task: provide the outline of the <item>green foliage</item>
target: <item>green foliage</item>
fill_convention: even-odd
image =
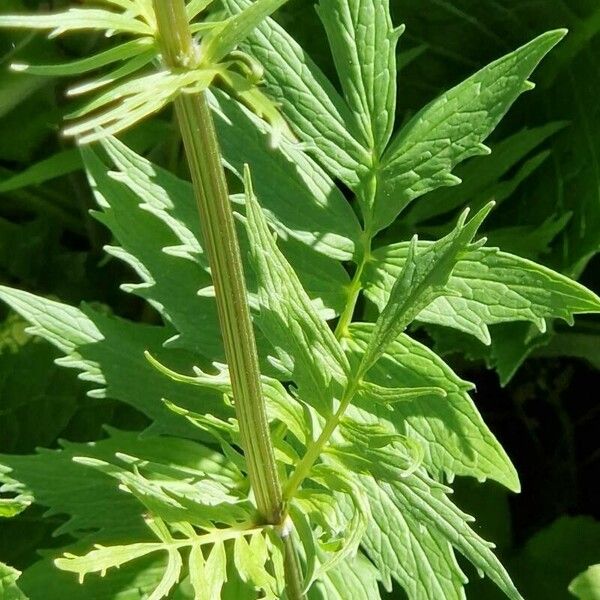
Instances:
[[[581,600],[595,600],[600,597],[600,565],[592,565],[572,581],[569,586],[569,591],[575,596]]]
[[[506,137],[492,170],[475,167],[490,150],[483,143],[529,82],[530,73],[564,35],[564,29],[544,33],[481,69],[421,108],[396,133],[397,43],[403,28],[394,28],[388,0],[322,0],[317,8],[327,35],[342,94],[290,35],[268,16],[283,0],[223,0],[224,11],[203,0],[186,5],[189,20],[208,12],[209,19],[190,23],[198,42],[172,69],[152,67],[161,56],[152,1],[108,0],[106,8],[76,8],[50,15],[0,16],[0,26],[50,30],[53,36],[89,28],[120,35],[116,45],[66,64],[14,67],[31,75],[70,75],[110,69],[71,92],[99,94],[73,114],[81,120],[66,131],[83,143],[101,139],[96,147],[56,155],[2,181],[0,191],[15,191],[84,166],[97,205],[93,215],[111,234],[106,253],[130,268],[121,289],[149,304],[151,324],[116,316],[101,306],[75,306],[10,286],[0,285],[0,298],[30,323],[28,333],[46,339],[63,354],[56,364],[78,370],[93,399],[123,402],[140,416],[138,431],[108,428],[101,439],[87,443],[61,442],[57,448],[0,456],[0,517],[15,517],[34,503],[46,509],[58,540],[43,558],[26,567],[18,583],[28,597],[108,598],[121,600],[279,598],[288,592],[289,546],[296,548],[303,577],[299,584],[311,600],[375,598],[398,583],[411,600],[464,599],[469,564],[512,600],[523,598],[493,550],[472,525],[473,519],[449,499],[455,476],[494,480],[516,493],[521,488],[517,472],[470,397],[473,386],[459,377],[441,357],[416,339],[415,326],[426,322],[440,350],[456,348],[464,337],[476,348],[489,343],[501,371],[510,374],[529,349],[511,343],[516,328],[533,326],[542,334],[557,318],[572,324],[575,313],[600,313],[600,298],[565,275],[476,239],[496,198],[502,213],[506,198],[549,158],[539,147],[566,126],[559,120]],[[179,95],[204,92],[208,94],[232,187],[243,181],[245,195],[233,194],[262,372],[260,383],[285,504],[281,522],[267,525],[259,518],[249,479],[229,367],[225,362],[214,292],[191,185],[111,137],[158,111]],[[524,590],[543,585],[532,574],[556,554],[552,533],[527,545],[512,570]],[[528,245],[529,257],[548,246],[570,217],[554,214]],[[469,221],[465,210],[454,227],[429,220],[450,214],[464,202],[459,192],[440,188],[461,183],[476,214]],[[400,214],[434,241],[395,239]],[[353,322],[361,292],[381,311],[371,322]],[[15,570],[0,566],[3,597],[20,599]],[[547,583],[549,599],[576,575],[556,568]],[[50,446],[65,424],[55,409],[41,441]],[[590,573],[570,584],[575,594],[589,593]],[[507,231],[489,229],[494,244]],[[530,581],[519,574],[525,564]],[[335,332],[328,321],[339,317]],[[344,199],[350,189],[354,205]]]
[[[5,600],[27,600],[27,598],[18,587],[17,581],[19,577],[20,573],[16,570],[0,562],[0,596]]]

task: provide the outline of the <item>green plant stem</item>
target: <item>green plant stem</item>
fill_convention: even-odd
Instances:
[[[351,322],[362,287],[361,280],[364,269],[370,258],[370,237],[369,242],[364,248],[364,252],[360,262],[357,267],[349,287],[348,299],[339,319],[335,329],[335,334],[338,339],[348,336],[348,328]]]
[[[360,260],[349,287],[348,299],[339,319],[335,329],[335,335],[339,339],[348,335],[348,328],[351,322],[362,287],[361,280],[365,266],[369,261],[371,257],[371,247],[373,235],[372,231],[371,212],[370,208],[364,209],[364,226],[361,238],[362,243]],[[376,168],[374,168],[371,175],[366,182],[362,192],[358,197],[366,200],[360,205],[370,207],[374,204],[377,186]]]
[[[266,523],[279,524],[283,517],[283,503],[261,386],[258,358],[249,309],[240,251],[218,142],[208,102],[205,93],[181,94],[174,102],[200,216],[204,247],[210,264],[223,342],[230,373],[234,401],[249,478],[260,516]],[[158,29],[165,62],[172,69],[182,70],[196,67],[198,59],[190,31],[183,0],[154,0]]]
[[[322,453],[326,445],[335,431],[354,396],[358,387],[360,379],[355,376],[349,383],[343,395],[337,410],[326,422],[318,438],[309,445],[306,452],[288,480],[284,488],[283,495],[284,499],[288,501],[292,499],[303,482],[308,476],[313,466]]]
[[[295,543],[290,532],[283,537],[284,551],[284,569],[286,584],[286,594],[288,598],[295,600],[306,600],[306,595],[303,589],[303,580],[300,562]]]

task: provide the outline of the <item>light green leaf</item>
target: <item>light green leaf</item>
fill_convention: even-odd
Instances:
[[[552,270],[523,258],[502,252],[495,248],[483,247],[466,251],[457,263],[445,288],[446,292],[418,313],[417,320],[427,323],[451,327],[475,336],[486,345],[491,341],[488,325],[516,321],[531,321],[542,333],[546,328],[546,319],[562,319],[572,325],[574,314],[600,312],[600,298],[580,284]],[[394,282],[403,269],[410,251],[409,243],[402,243],[380,248],[374,251],[372,260],[365,269],[365,293],[381,310],[385,306]],[[431,242],[420,242],[417,248],[417,256],[431,246]]]
[[[208,87],[221,70],[216,68],[209,68],[177,73],[172,73],[165,71],[153,72],[122,83],[113,87],[67,117],[72,119],[77,118],[78,123],[65,129],[64,134],[68,136],[77,137],[80,144],[89,143],[123,131],[159,110],[181,93],[193,91],[202,91]]]
[[[92,599],[97,600],[148,600],[151,594],[157,587],[162,578],[167,562],[161,553],[143,558],[123,566],[117,570],[110,570],[105,577],[87,577],[84,585],[79,584],[76,577],[71,573],[57,569],[50,558],[39,560],[25,570],[19,581],[23,590],[27,592],[29,598],[43,598],[47,600],[88,600]],[[178,600],[189,599],[184,596],[174,595]]]
[[[151,553],[165,550],[165,545],[161,542],[154,543],[139,543],[120,546],[104,547],[99,545],[93,550],[84,556],[80,557],[72,554],[65,554],[64,558],[59,558],[54,561],[56,565],[59,569],[76,573],[79,575],[79,582],[83,583],[85,575],[95,572],[100,572],[103,576],[109,568],[117,568],[126,563]]]
[[[173,336],[173,330],[162,327],[144,325],[106,316],[87,308],[81,310],[25,292],[0,286],[0,297],[32,324],[31,332],[42,337],[60,349],[67,356],[57,360],[60,365],[82,371],[81,378],[105,389],[95,390],[89,393],[97,397],[110,397],[129,404],[149,416],[154,422],[151,429],[196,438],[199,434],[198,430],[170,411],[162,402],[162,398],[168,398],[179,406],[191,408],[197,400],[203,402],[205,409],[215,415],[223,415],[225,408],[221,396],[205,390],[192,403],[187,386],[173,382],[156,371],[145,359],[144,352],[148,350],[162,361],[184,370],[194,364],[196,358],[186,352],[179,350],[166,351],[163,347],[164,341]]]
[[[444,399],[448,394],[443,388],[437,387],[400,388],[394,387],[386,387],[367,381],[361,381],[357,392],[360,398],[368,405],[369,402],[379,403],[388,406],[400,402],[409,402],[424,397],[437,396]]]
[[[150,63],[156,58],[156,53],[154,49],[150,48],[128,60],[122,62],[114,69],[104,74],[70,87],[67,91],[67,96],[75,96],[89,93],[110,85],[137,72]]]
[[[455,475],[471,476],[481,480],[491,478],[516,491],[520,490],[518,476],[508,457],[485,423],[467,392],[474,386],[462,380],[430,349],[405,335],[400,335],[388,348],[386,352],[368,373],[368,380],[382,386],[407,388],[434,387],[445,390],[447,397],[441,398],[437,395],[415,398],[410,402],[401,402],[393,404],[393,411],[376,403],[363,401],[359,396],[356,404],[361,413],[355,416],[353,406],[348,414],[358,420],[362,418],[367,423],[390,423],[395,431],[404,434],[421,445],[424,450],[424,466],[440,480],[445,476],[451,481]],[[350,336],[344,340],[352,365],[358,364],[360,357],[370,338],[373,324],[353,324],[350,329]]]
[[[388,345],[397,338],[425,307],[447,292],[445,288],[452,272],[462,253],[469,247],[481,224],[493,206],[492,202],[474,216],[470,221],[466,222],[468,210],[462,214],[455,229],[448,235],[426,247],[424,252],[418,253],[416,236],[410,244],[406,261],[400,274],[390,290],[389,299],[376,322],[371,339],[359,367],[359,374],[364,374],[385,351]]]
[[[270,224],[283,240],[292,237],[306,245],[304,252],[309,252],[311,248],[333,259],[347,261],[357,254],[360,237],[360,226],[353,210],[333,180],[296,144],[282,141],[276,149],[272,147],[269,132],[264,123],[241,105],[218,91],[214,91],[211,104],[225,164],[242,181],[244,164],[250,164],[255,190]]]
[[[179,337],[171,343],[220,360],[224,358],[217,323],[215,303],[211,293],[196,298],[197,310],[189,301],[202,288],[207,289],[211,284],[207,262],[202,252],[200,225],[191,185],[144,159],[113,138],[107,138],[102,144],[110,158],[110,162],[100,161],[95,153],[86,147],[83,151],[103,214],[98,216],[112,231],[125,252],[113,247],[108,250],[132,265],[145,283],[139,286],[133,285],[126,288],[154,303],[155,307],[177,327]],[[284,189],[293,189],[295,194],[282,196],[277,189],[267,184],[267,173],[272,172],[275,152],[264,147],[262,160],[256,165],[260,168],[261,191],[268,202],[270,219],[280,234],[288,239],[282,247],[321,314],[330,319],[342,308],[346,300],[347,273],[337,261],[325,256],[323,252],[337,245],[338,236],[327,237],[324,228],[334,223],[334,217],[343,218],[346,213],[336,210],[345,201],[342,197],[337,206],[328,201],[324,188],[318,195],[323,201],[313,201],[302,180],[288,179],[284,170],[279,185]],[[233,135],[240,141],[245,131],[252,132],[252,124],[246,119],[238,119],[229,124],[228,142],[233,149]],[[238,230],[243,259],[248,260],[246,231],[241,225]],[[257,285],[252,279],[252,270],[248,264],[245,271],[249,288],[253,293]],[[250,135],[241,145],[253,150],[253,139]],[[241,173],[243,166],[237,150],[232,150]],[[319,246],[318,237],[323,241],[322,252],[315,253],[310,246]],[[310,216],[307,226],[301,224],[301,215]],[[300,214],[296,200],[307,202]],[[318,224],[320,216],[330,212],[332,218],[322,218],[323,223]],[[319,189],[318,174],[311,189]],[[286,158],[282,167],[290,167]],[[113,163],[118,172],[110,170]]]
[[[274,600],[280,596],[277,595],[277,582],[275,577],[268,572],[267,568],[267,564],[269,557],[266,541],[262,533],[256,533],[250,537],[249,543],[243,535],[236,538],[234,544],[234,561],[238,574],[243,581],[250,583],[265,599]]]
[[[465,596],[463,588],[467,581],[456,561],[451,544],[436,528],[426,526],[412,518],[399,509],[393,496],[387,493],[384,485],[379,485],[372,477],[361,477],[361,482],[368,494],[372,515],[363,542],[363,549],[379,571],[386,590],[392,591],[392,578],[400,584],[411,600],[464,600]]]
[[[232,479],[226,476],[227,470],[235,469],[232,464],[221,470],[213,478],[213,474],[197,472],[193,477],[187,469],[158,462],[141,459],[119,451],[115,458],[110,458],[111,462],[87,456],[76,456],[73,461],[83,465],[94,468],[118,480],[121,489],[134,495],[150,514],[167,522],[186,522],[199,527],[211,527],[211,523],[219,523],[225,525],[234,525],[250,518],[249,509],[243,498],[238,497],[238,490],[233,488],[241,486],[242,474],[237,471]],[[113,464],[118,458],[121,464]]]
[[[325,26],[336,67],[348,106],[357,119],[363,146],[371,150],[377,159],[382,154],[391,136],[395,117],[396,101],[396,45],[402,29],[394,30],[389,12],[389,0],[321,0],[317,10]]]
[[[191,0],[186,6],[187,15],[190,21],[194,19],[198,14],[208,8],[212,4],[214,0]]]
[[[156,587],[149,596],[147,600],[159,600],[168,595],[171,590],[178,582],[182,566],[182,560],[176,543],[170,536],[159,543],[137,543],[133,544],[107,547],[96,545],[95,549],[83,556],[78,556],[71,553],[65,553],[63,557],[55,560],[55,565],[61,570],[73,572],[79,574],[79,582],[83,583],[85,575],[92,573],[99,573],[103,577],[110,568],[118,568],[124,564],[155,552],[167,551],[168,561],[161,578]],[[167,534],[166,526],[162,525]]]
[[[420,223],[442,214],[447,214],[464,205],[473,205],[473,200],[482,197],[487,201],[491,199],[497,200],[493,187],[533,151],[568,124],[564,122],[552,122],[538,127],[526,128],[508,137],[493,145],[493,155],[489,157],[485,156],[474,158],[456,167],[455,173],[462,181],[460,186],[439,188],[431,192],[420,202],[413,204],[406,215],[406,219],[412,224]]]
[[[357,140],[360,136],[352,113],[332,85],[298,44],[278,25],[271,19],[265,19],[241,46],[256,58],[265,69],[268,93],[282,104],[283,112],[303,140],[310,144],[316,157],[330,173],[352,188],[358,187],[371,159],[367,151]],[[230,12],[235,13],[249,5],[249,0],[225,0],[224,4]]]
[[[309,591],[308,596],[309,600],[380,600],[380,594],[378,584],[379,576],[376,569],[362,553],[358,553],[355,557],[347,559],[325,573],[322,578],[315,583]]]
[[[69,63],[50,65],[34,65],[19,63],[14,63],[10,66],[13,71],[24,72],[35,75],[50,76],[69,76],[89,72],[113,63],[129,59],[146,51],[155,43],[152,37],[144,37],[124,43],[89,57],[85,57]]]
[[[449,501],[447,494],[450,490],[434,482],[419,470],[408,477],[396,479],[392,482],[377,481],[365,475],[362,479],[371,491],[369,498],[372,505],[384,499],[383,505],[373,509],[381,514],[384,510],[393,521],[405,521],[404,536],[410,527],[412,540],[411,546],[416,551],[411,562],[415,572],[403,573],[400,567],[395,573],[404,581],[410,578],[414,587],[420,572],[432,578],[428,581],[417,584],[415,598],[465,598],[460,588],[465,579],[457,564],[448,551],[448,543],[463,555],[483,574],[487,576],[512,600],[523,600],[506,571],[492,551],[493,545],[481,539],[468,524],[474,520],[461,511]],[[398,548],[400,540],[386,535],[386,541],[400,557],[406,555],[406,549]],[[376,554],[380,551],[375,541],[379,533],[374,525],[370,544]],[[433,544],[438,545],[437,556],[442,562],[430,562],[435,555],[426,554]],[[443,595],[428,595],[430,589],[436,593],[443,589]],[[420,538],[424,527],[428,534]]]
[[[28,600],[27,596],[20,590],[17,581],[22,573],[0,562],[0,600]]]
[[[565,34],[564,29],[545,33],[522,47],[490,64],[431,103],[414,116],[392,141],[382,160],[382,167],[378,176],[379,186],[374,209],[375,228],[379,230],[389,225],[406,206],[417,197],[441,186],[458,184],[460,180],[452,172],[455,165],[470,157],[489,153],[489,149],[482,144],[512,104],[523,91],[532,86],[526,80],[540,61],[560,40]]]
[[[246,175],[246,212],[252,264],[257,276],[259,287],[260,318],[259,325],[278,353],[280,359],[298,384],[301,398],[327,414],[331,409],[333,396],[332,384],[344,385],[348,375],[348,362],[338,342],[327,325],[315,311],[291,266],[279,250],[263,216],[262,211],[253,193],[249,173]]]
[[[569,592],[575,596],[580,600],[600,600],[600,564],[596,565],[593,565],[577,576],[569,585]]]
[[[212,64],[220,61],[237,47],[253,30],[288,0],[255,0],[240,12],[234,15],[212,30],[203,38],[200,50],[202,61],[206,64]]]
[[[205,560],[203,555],[201,546],[197,544],[192,547],[189,559],[189,570],[191,583],[193,587],[195,595],[195,600],[212,600],[219,597],[224,583],[227,579],[226,566],[227,559],[223,540],[213,545],[209,552],[207,559]]]
[[[302,442],[306,442],[306,434],[302,406],[288,394],[285,388],[278,380],[262,375],[261,380],[262,391],[265,399],[268,416],[270,420],[278,419]],[[194,377],[178,373],[164,366],[146,351],[145,356],[157,370],[175,381],[186,383],[213,390],[226,395],[233,399],[231,381],[228,366],[213,362],[213,367],[219,372],[215,375],[211,375],[204,372],[198,367],[194,367]]]
[[[0,16],[0,28],[17,28],[51,30],[53,36],[59,35],[67,31],[72,31],[96,29],[144,35],[152,35],[152,30],[146,23],[128,16],[100,9],[84,9],[72,8],[66,11],[52,14],[12,16],[10,15]]]

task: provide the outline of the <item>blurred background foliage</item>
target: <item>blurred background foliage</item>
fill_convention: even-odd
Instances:
[[[395,22],[407,24],[400,45],[399,123],[405,121],[420,107],[485,64],[550,28],[568,27],[570,34],[535,74],[536,89],[520,98],[491,139],[492,155],[469,160],[456,172],[465,181],[461,186],[436,190],[420,200],[382,236],[382,244],[405,239],[416,233],[425,240],[447,230],[462,206],[478,207],[493,198],[500,206],[486,222],[489,242],[577,278],[596,292],[600,291],[600,4],[595,0],[390,0]],[[493,326],[490,347],[450,330],[429,326],[416,334],[428,338],[462,376],[477,383],[476,401],[486,421],[512,457],[521,476],[523,493],[511,496],[495,485],[463,480],[457,483],[457,502],[477,518],[482,535],[496,542],[501,557],[528,600],[568,599],[567,585],[576,575],[600,559],[600,507],[597,490],[600,473],[600,403],[600,322],[581,316],[573,328],[560,325],[542,334],[523,323]],[[120,292],[118,283],[127,280],[126,267],[101,252],[109,234],[87,214],[93,203],[76,149],[59,134],[64,116],[74,108],[63,92],[70,82],[7,72],[8,65],[15,59],[28,62],[59,62],[82,56],[103,45],[103,38],[85,35],[50,41],[39,35],[3,32],[0,38],[0,282],[75,304],[85,300],[133,320],[153,322],[157,316],[134,296]],[[84,384],[52,363],[55,353],[46,343],[29,338],[20,319],[0,308],[0,452],[28,453],[38,446],[52,447],[60,437],[76,441],[99,439],[105,423],[130,428],[138,426],[140,416],[118,404],[86,397]],[[36,548],[56,545],[49,535],[51,524],[33,509],[0,525],[0,560],[21,569],[32,562]],[[171,114],[165,113],[122,137],[138,152],[180,174],[186,173]],[[324,34],[310,0],[290,0],[278,17],[332,79],[335,73]],[[59,8],[70,2],[2,0],[3,13]],[[470,572],[469,597],[486,600],[500,597],[493,587]]]

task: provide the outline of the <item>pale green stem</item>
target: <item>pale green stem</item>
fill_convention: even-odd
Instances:
[[[210,264],[222,336],[229,369],[236,412],[251,487],[254,493],[259,514],[266,523],[282,526],[285,518],[281,487],[278,475],[261,386],[258,357],[249,309],[240,251],[216,131],[205,93],[181,94],[174,102],[190,171],[201,222],[204,248]],[[189,28],[184,0],[153,0],[165,63],[172,69],[188,69],[197,66],[198,57]],[[306,600],[302,589],[302,575],[297,550],[290,536],[284,540],[284,567],[287,597],[291,600]]]
[[[204,249],[210,265],[225,352],[229,368],[235,407],[250,482],[261,518],[267,523],[278,524],[282,522],[283,508],[282,497],[262,392],[257,351],[249,309],[240,251],[218,141],[206,95],[202,93],[181,94],[174,102],[191,176],[200,217]],[[190,31],[183,0],[154,0],[157,24],[165,62],[174,70],[194,68],[197,64],[197,53]]]
[[[344,393],[337,410],[326,422],[318,438],[309,445],[306,452],[301,460],[296,467],[284,488],[283,496],[286,501],[291,500],[295,495],[299,487],[309,474],[314,464],[318,460],[331,437],[335,431],[349,405],[354,397],[360,381],[360,377],[354,377],[349,383]]]
[[[348,335],[348,328],[351,322],[362,287],[361,279],[366,265],[370,258],[370,236],[363,249],[363,254],[355,272],[349,287],[348,295],[348,299],[339,319],[335,329],[335,336],[339,339]]]

